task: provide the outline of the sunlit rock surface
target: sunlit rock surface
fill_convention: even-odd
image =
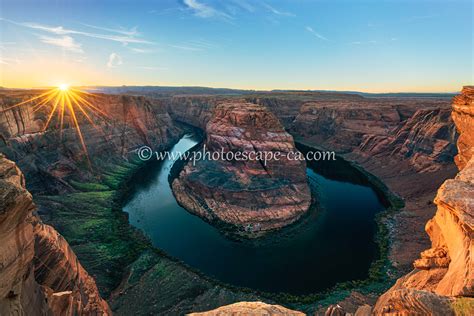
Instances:
[[[246,315],[253,316],[301,316],[305,315],[304,313],[288,309],[282,306],[278,305],[272,305],[261,302],[240,302],[224,306],[223,306],[213,310],[205,312],[187,314],[190,316],[225,316],[223,315],[236,316]]]
[[[66,241],[50,226],[44,224],[32,213],[35,209],[30,193],[25,189],[25,181],[23,175],[15,164],[0,154],[0,195],[1,199],[0,212],[0,315],[36,315],[41,314],[64,315],[82,315],[86,314],[105,315],[110,313],[108,305],[100,296],[94,281],[82,267]]]
[[[436,215],[426,224],[426,230],[431,239],[432,247],[421,253],[421,258],[414,262],[415,270],[398,280],[396,284],[386,293],[380,297],[375,308],[376,313],[402,313],[411,310],[415,312],[437,315],[445,315],[454,314],[455,310],[447,303],[457,300],[461,297],[474,297],[474,259],[473,255],[474,247],[474,161],[472,153],[474,117],[469,114],[474,108],[473,87],[465,87],[461,95],[454,98],[453,111],[453,117],[460,135],[458,142],[459,152],[456,161],[461,170],[455,178],[445,181],[438,191],[435,201],[437,208]],[[474,314],[474,305],[472,301],[467,307],[467,314]]]
[[[244,233],[257,234],[293,223],[307,211],[312,200],[306,178],[304,161],[287,159],[287,153],[296,152],[293,139],[284,129],[276,117],[263,106],[249,103],[221,103],[214,111],[213,118],[206,124],[206,150],[212,154],[221,151],[225,153],[235,152],[277,152],[281,154],[279,159],[270,159],[266,162],[261,159],[238,160],[228,161],[222,158],[215,161],[211,159],[196,161],[194,166],[192,161],[186,165],[180,175],[173,183],[173,191],[178,201],[190,211],[210,221],[216,220],[233,226]]]
[[[0,150],[10,159],[16,162],[28,178],[28,189],[35,194],[40,193],[55,194],[67,192],[70,188],[65,180],[72,178],[88,181],[95,175],[100,174],[106,164],[122,161],[134,154],[133,150],[146,144],[155,150],[163,150],[164,146],[177,139],[179,133],[165,107],[157,102],[140,96],[102,95],[98,94],[89,99],[109,117],[105,121],[94,115],[90,115],[95,127],[79,114],[81,129],[87,148],[89,159],[83,150],[75,129],[69,125],[69,112],[65,112],[65,127],[61,132],[55,116],[46,132],[41,132],[48,118],[49,106],[33,114],[33,103],[7,110],[0,117]],[[0,93],[0,110],[7,109],[18,102],[27,100],[33,95],[27,91]],[[88,160],[92,168],[88,169]]]

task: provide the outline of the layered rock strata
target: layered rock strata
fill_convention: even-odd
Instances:
[[[474,88],[465,86],[461,95],[454,98],[453,109],[453,117],[460,135],[458,143],[459,152],[456,161],[461,170],[455,178],[445,181],[439,189],[435,199],[437,210],[436,214],[426,225],[426,230],[431,240],[431,248],[421,253],[421,258],[414,262],[415,270],[398,280],[396,284],[386,293],[379,298],[375,307],[375,312],[379,314],[395,314],[415,312],[437,315],[455,314],[451,303],[463,297],[474,297],[474,291],[474,193],[474,161],[472,153],[474,119],[472,115],[474,107]],[[474,313],[474,305],[472,301],[467,307],[470,313]]]
[[[208,159],[188,163],[172,185],[177,201],[190,211],[210,221],[217,221],[232,225],[238,230],[253,234],[258,234],[293,223],[307,211],[312,200],[306,178],[304,161],[290,160],[287,154],[296,151],[292,137],[286,133],[276,117],[263,106],[249,103],[222,103],[216,107],[212,119],[207,123],[205,147],[209,154],[222,152],[224,157],[218,160]],[[265,161],[261,158],[251,159],[250,153],[278,153],[280,158]],[[250,160],[226,160],[226,153],[238,153],[248,153]]]
[[[282,306],[278,305],[272,305],[261,302],[240,302],[220,307],[214,310],[198,313],[192,313],[187,315],[192,316],[212,316],[227,315],[231,316],[244,315],[257,315],[288,316],[304,316],[304,313],[288,309]]]
[[[69,245],[52,227],[44,224],[33,213],[35,209],[31,195],[25,188],[25,180],[21,172],[12,161],[7,160],[4,156],[0,154],[0,195],[2,203],[0,205],[0,277],[0,315],[48,315],[106,315],[110,314],[108,305],[100,296],[94,281],[81,266]]]
[[[450,119],[450,109],[441,101],[434,100],[424,106],[420,104],[409,107],[406,101],[401,105],[393,100],[361,99],[356,101],[336,100],[312,102],[306,103],[302,106],[298,115],[292,125],[291,131],[307,141],[345,153],[351,153],[355,156],[366,157],[371,159],[386,158],[393,160],[407,160],[412,168],[418,172],[426,172],[435,171],[440,168],[440,164],[450,162],[456,151],[454,145],[456,138],[455,130]]]
[[[159,146],[170,143],[178,137],[179,131],[175,126],[165,107],[158,102],[141,97],[113,95],[95,95],[90,97],[90,101],[103,112],[107,113],[108,118],[104,120],[95,115],[90,115],[94,121],[95,127],[78,113],[82,132],[88,151],[88,158],[81,145],[75,130],[66,124],[64,130],[60,132],[54,117],[47,131],[41,132],[48,117],[47,113],[50,109],[46,107],[36,112],[32,111],[34,103],[27,103],[19,107],[7,110],[0,115],[0,150],[10,159],[16,162],[28,178],[28,189],[35,193],[59,194],[71,190],[65,180],[72,178],[89,181],[101,173],[103,168],[109,163],[122,161],[130,156],[136,147],[147,145],[156,150],[165,149]],[[0,97],[0,109],[6,109],[13,104],[29,99],[32,95],[27,92],[5,92]],[[87,168],[87,160],[91,163],[92,169]],[[66,111],[64,121],[70,121]]]

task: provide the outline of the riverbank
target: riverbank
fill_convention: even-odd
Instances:
[[[135,312],[139,309],[140,313],[159,313],[163,312],[176,313],[205,310],[243,300],[263,300],[270,303],[274,302],[307,312],[315,311],[320,306],[326,306],[341,300],[352,292],[377,293],[385,288],[385,282],[374,283],[375,277],[371,281],[347,282],[323,293],[301,296],[265,293],[231,286],[210,278],[178,261],[152,246],[149,239],[141,232],[130,225],[126,213],[122,212],[123,199],[126,195],[132,175],[145,166],[142,162],[132,161],[112,165],[106,170],[102,181],[95,183],[71,182],[79,192],[55,197],[39,197],[40,205],[50,204],[50,215],[56,219],[57,224],[76,252],[86,268],[95,277],[103,295],[110,296],[109,302],[113,310],[120,315]],[[380,272],[380,268],[374,268],[371,273]],[[140,307],[135,303],[140,301]]]

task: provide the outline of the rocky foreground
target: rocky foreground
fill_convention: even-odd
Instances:
[[[0,315],[107,315],[111,314],[108,304],[101,298],[94,280],[84,269],[67,242],[53,227],[43,224],[39,218],[34,214],[35,208],[31,195],[25,188],[25,180],[22,173],[14,163],[0,154],[0,220]]]
[[[255,236],[291,224],[300,218],[310,208],[311,196],[305,173],[305,161],[287,159],[287,154],[296,150],[292,137],[285,131],[276,117],[263,106],[250,103],[234,102],[232,103],[222,103],[215,108],[212,117],[206,125],[206,138],[202,152],[206,149],[211,156],[215,153],[240,153],[244,154],[273,153],[280,154],[279,158],[265,161],[261,158],[244,160],[226,160],[225,155],[217,160],[209,159],[189,162],[172,185],[173,191],[178,201],[188,210],[208,220],[223,223],[248,236]]]

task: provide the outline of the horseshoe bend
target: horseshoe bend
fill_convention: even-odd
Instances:
[[[3,310],[31,308],[59,313],[74,309],[79,315],[93,312],[127,314],[133,309],[142,313],[163,311],[164,305],[136,304],[139,297],[177,306],[174,313],[203,311],[232,303],[226,310],[243,310],[247,308],[278,309],[264,303],[282,305],[301,311],[372,310],[376,313],[417,310],[421,313],[436,310],[448,312],[456,308],[468,308],[471,290],[469,214],[472,210],[469,174],[472,88],[466,87],[452,102],[448,99],[395,99],[368,99],[346,94],[259,95],[230,99],[226,96],[175,96],[159,99],[142,96],[99,95],[102,107],[113,113],[112,121],[98,122],[96,127],[82,126],[93,169],[86,168],[81,147],[76,145],[71,130],[64,130],[60,148],[59,130],[38,134],[44,119],[26,108],[5,112],[3,152],[24,170],[25,178],[7,157],[2,157],[3,233],[5,243],[3,279]],[[415,270],[401,279],[377,301],[361,292],[364,285],[355,286],[338,305],[318,307],[316,298],[306,295],[307,305],[295,305],[290,298],[229,287],[218,280],[239,284],[247,268],[232,268],[226,258],[239,261],[242,256],[255,269],[268,259],[267,268],[258,273],[274,280],[279,278],[288,289],[304,293],[318,287],[297,288],[298,273],[279,273],[279,264],[269,253],[290,253],[295,264],[306,277],[318,277],[303,266],[306,260],[322,271],[335,265],[321,266],[320,255],[328,255],[334,247],[343,251],[373,249],[348,266],[370,285],[393,283],[380,268],[378,278],[367,272],[381,259],[389,260],[395,276],[406,272],[414,261]],[[225,161],[138,161],[132,149],[147,143],[155,150],[169,150],[173,144],[184,150],[233,151],[304,151],[311,145],[336,149],[342,160],[337,165],[306,161]],[[383,204],[393,211],[380,213],[380,225],[390,227],[386,234],[376,229],[364,238],[385,238],[391,245],[384,254],[381,243],[357,247],[357,227],[374,227],[377,217],[364,215],[371,199],[375,213]],[[14,98],[26,99],[36,92],[5,91],[2,98],[4,107]],[[428,220],[424,214],[436,205],[439,210],[426,227],[433,245],[424,242],[423,226]],[[198,258],[207,247],[223,269],[216,269]],[[361,167],[376,174],[405,199],[405,206],[398,204],[399,198]],[[317,103],[329,104],[338,111],[328,116],[326,111],[319,113]],[[26,306],[20,299],[32,291],[42,294]],[[463,171],[452,180],[448,180],[435,194],[443,179],[454,177],[454,160]],[[384,107],[386,113],[396,109],[393,116],[385,116],[382,126],[376,110]],[[338,239],[324,230],[332,227],[335,236],[347,236],[337,227],[342,225],[349,235],[338,244]],[[275,287],[263,280],[243,284],[270,289]],[[156,251],[160,248],[188,263],[190,267]],[[346,208],[360,211],[345,225]],[[195,141],[177,142],[185,133],[198,135]],[[317,250],[310,254],[297,248],[306,243]],[[301,129],[300,121],[314,120],[321,122]],[[337,275],[328,273],[322,284],[332,284]],[[202,237],[202,248],[193,249],[183,245],[196,243]],[[400,185],[414,181],[424,183],[424,188]],[[191,289],[203,288],[199,295],[184,291],[184,284]],[[367,145],[376,137],[383,146],[377,148]],[[207,296],[211,305],[197,303],[201,295]],[[239,301],[263,301],[262,305],[247,305]],[[61,283],[54,278],[65,273],[70,276]],[[127,205],[128,218],[123,216],[120,205]],[[256,256],[250,250],[260,248],[263,254]],[[81,293],[89,293],[89,300],[81,300]],[[339,278],[351,278],[350,274],[339,273]],[[460,150],[454,159],[456,139]],[[382,162],[394,166],[389,170],[384,169]],[[367,262],[356,270],[355,262]],[[340,293],[336,286],[328,296]],[[219,277],[209,279],[202,271]],[[35,206],[24,184],[33,194]],[[340,106],[335,105],[334,98],[340,98]],[[309,100],[301,106],[301,96]],[[144,232],[133,230],[129,222]],[[373,122],[379,129],[366,127]],[[245,237],[239,241],[232,241],[236,236]],[[458,138],[451,117],[458,128]],[[227,274],[231,270],[237,279]]]
[[[474,316],[474,160],[473,3],[469,1],[302,1],[276,0],[60,1],[4,1],[0,6],[0,316],[220,315],[403,316]]]
[[[215,220],[234,226],[236,230],[247,235],[257,235],[269,230],[280,228],[294,222],[307,212],[311,201],[311,196],[305,173],[305,161],[287,159],[287,154],[296,150],[292,136],[286,132],[276,116],[263,106],[250,103],[221,103],[214,109],[211,120],[206,125],[206,138],[204,144],[210,152],[222,150],[223,154],[230,152],[240,152],[244,154],[250,152],[273,153],[278,152],[282,159],[250,159],[238,161],[225,161],[224,157],[216,160],[202,160],[189,162],[172,185],[177,200],[190,211],[210,221]]]

